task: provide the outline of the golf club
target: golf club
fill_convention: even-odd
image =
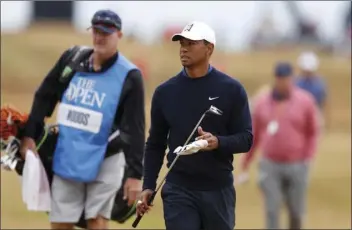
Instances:
[[[202,121],[207,114],[209,114],[222,115],[222,111],[214,106],[210,106],[210,108],[205,112],[203,114],[196,125],[195,126],[193,130],[187,139],[183,146],[186,146],[189,142],[192,137]],[[165,181],[168,174],[175,164],[180,155],[176,155],[175,159],[172,162],[166,173],[163,178],[159,185],[157,187],[148,201],[148,205],[149,207],[152,203],[157,193],[160,189]],[[133,228],[136,228],[142,218],[142,215],[138,215],[132,225]]]

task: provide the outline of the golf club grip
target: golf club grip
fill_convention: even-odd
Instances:
[[[139,214],[132,224],[132,227],[135,228],[137,227],[139,223],[142,218],[141,214],[140,216]]]
[[[141,215],[137,215],[137,216],[133,223],[132,222],[132,227],[135,228],[137,227],[139,223],[143,216]],[[157,192],[155,190],[152,195],[148,201],[148,205],[149,207],[152,203],[155,197]]]

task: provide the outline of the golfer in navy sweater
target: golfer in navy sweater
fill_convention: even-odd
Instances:
[[[192,22],[185,27],[182,33],[174,35],[172,41],[180,41],[180,58],[184,69],[174,77],[160,85],[154,92],[151,109],[151,125],[149,136],[146,145],[144,163],[144,181],[141,201],[137,206],[137,211],[141,216],[150,209],[147,202],[155,189],[158,175],[162,166],[167,145],[170,151],[167,156],[168,168],[176,155],[174,149],[184,144],[202,114],[212,105],[223,111],[222,116],[207,116],[203,121],[191,141],[198,139],[204,139],[208,141],[208,146],[195,154],[180,157],[168,175],[161,192],[163,202],[166,230],[232,230],[235,225],[235,210],[236,196],[233,184],[233,154],[249,151],[252,145],[252,127],[247,96],[244,88],[238,81],[210,66],[209,60],[214,50],[215,42],[215,32],[207,25],[200,22]]]

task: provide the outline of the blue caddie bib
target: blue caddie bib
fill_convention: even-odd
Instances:
[[[59,134],[53,160],[53,170],[55,174],[63,178],[81,182],[90,182],[95,180],[98,175],[100,168],[105,156],[109,136],[111,133],[116,111],[118,106],[122,89],[128,72],[133,69],[138,69],[135,65],[128,61],[120,52],[117,61],[106,71],[102,73],[92,73],[76,72],[64,94],[58,108],[57,121],[59,128]]]

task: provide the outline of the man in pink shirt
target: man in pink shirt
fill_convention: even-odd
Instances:
[[[240,177],[244,178],[247,173],[249,165],[254,156],[254,152],[260,147],[263,153],[259,165],[259,183],[265,199],[266,229],[279,229],[279,213],[282,199],[287,206],[289,214],[289,225],[290,229],[301,229],[305,208],[305,202],[309,168],[309,163],[312,159],[316,150],[318,131],[318,112],[313,98],[310,94],[295,86],[293,80],[293,76],[292,66],[288,63],[278,63],[275,68],[275,83],[273,89],[264,93],[258,98],[253,106],[252,115],[254,135],[254,142],[250,152],[244,155],[242,166],[242,173]]]

